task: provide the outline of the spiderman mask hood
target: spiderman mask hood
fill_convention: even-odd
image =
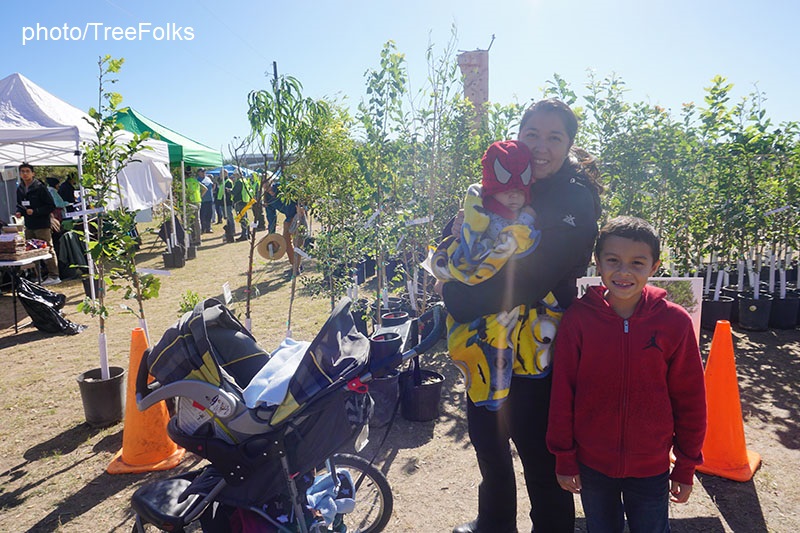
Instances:
[[[514,219],[513,213],[493,197],[496,193],[512,190],[523,190],[525,197],[525,205],[529,205],[531,197],[530,186],[532,182],[531,153],[525,144],[517,141],[499,141],[492,144],[487,150],[482,159],[483,176],[482,181],[482,189],[483,203],[485,208],[508,219]]]

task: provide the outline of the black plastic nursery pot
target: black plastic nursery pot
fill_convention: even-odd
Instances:
[[[787,293],[784,299],[773,296],[772,304],[769,319],[769,327],[777,329],[794,329],[798,322],[798,313],[800,309],[800,297],[795,294],[791,294]]]
[[[352,318],[353,316],[354,323],[358,331],[365,336],[369,337],[370,335],[368,325],[368,313],[367,309],[369,305],[369,301],[364,298],[360,298],[352,304],[350,311]]]
[[[723,296],[731,297],[733,300],[729,321],[733,324],[738,324],[739,316],[738,301],[739,295],[739,291],[737,285],[732,285],[723,287],[721,292]]]
[[[366,278],[370,278],[376,275],[376,260],[372,258],[366,258],[364,261],[365,274]]]
[[[387,297],[388,307],[384,306],[382,300],[380,300],[371,304],[371,315],[375,324],[378,324],[378,308],[380,305],[380,311],[381,315],[392,312],[402,310],[402,299],[398,297]]]
[[[752,293],[741,293],[739,296],[739,326],[743,329],[753,331],[766,331],[769,327],[769,321],[773,299],[770,294],[760,294],[758,299],[754,299]]]
[[[404,418],[411,421],[428,421],[437,419],[440,413],[439,408],[443,386],[445,378],[442,374],[428,370],[421,369],[416,371],[417,375],[415,379],[415,370],[407,370],[400,373],[399,384],[400,382],[401,413]]]
[[[370,372],[375,376],[380,376],[390,371],[385,369],[392,369],[400,363],[400,359],[403,339],[399,333],[389,331],[370,336]]]
[[[712,331],[715,329],[717,321],[721,320],[730,321],[731,312],[734,302],[734,298],[727,296],[720,296],[718,300],[706,299],[702,300],[701,321],[701,328]]]
[[[391,326],[395,326],[403,323],[409,320],[409,313],[404,311],[397,310],[382,314],[381,319],[382,325],[387,327]]]
[[[97,368],[84,372],[77,377],[86,421],[91,427],[105,427],[116,423],[122,420],[124,415],[126,392],[126,370],[121,367],[109,367],[109,379],[101,379],[101,369]]]
[[[166,252],[162,254],[162,260],[163,258],[165,268],[181,268],[185,266],[185,260],[184,253],[182,248],[175,248],[173,252]]]
[[[357,284],[362,284],[366,281],[365,262],[360,262],[362,263],[357,263],[354,269]]]
[[[95,296],[99,296],[103,284],[99,280],[87,277],[82,278],[82,282],[84,290],[85,296],[91,298],[91,288],[94,284],[95,292]]]

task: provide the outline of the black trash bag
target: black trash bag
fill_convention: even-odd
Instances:
[[[76,324],[64,318],[60,310],[64,306],[66,299],[63,294],[53,292],[41,286],[20,277],[17,280],[17,294],[23,306],[30,317],[35,327],[41,331],[49,333],[57,333],[71,335],[77,334],[86,328],[86,326]]]

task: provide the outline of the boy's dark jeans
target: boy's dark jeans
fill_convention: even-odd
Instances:
[[[536,532],[551,533],[572,533],[574,529],[574,503],[572,494],[560,488],[555,477],[555,458],[548,450],[545,442],[551,385],[550,377],[536,379],[513,377],[508,398],[497,412],[475,406],[469,399],[467,412],[470,438],[475,449],[482,478],[479,490],[478,530],[490,532],[515,530],[517,509],[516,484],[510,449],[509,439],[513,440],[523,465],[527,489],[532,508],[530,516]]]
[[[580,465],[581,485],[581,499],[586,517],[588,533],[623,533],[626,514],[631,533],[666,533],[670,531],[668,519],[669,484],[669,471],[656,476],[644,478],[611,478],[584,465]]]

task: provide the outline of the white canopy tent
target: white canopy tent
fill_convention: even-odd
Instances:
[[[97,141],[96,133],[91,124],[89,115],[54,96],[18,73],[13,73],[0,81],[0,167],[15,167],[25,161],[33,165],[64,166],[77,166],[79,178],[82,174],[81,154],[85,146]],[[145,144],[151,149],[141,151],[133,162],[124,167],[117,175],[124,205],[131,209],[138,210],[153,206],[167,198],[171,190],[172,177],[169,171],[168,145],[162,141],[148,139]],[[99,344],[102,378],[108,379],[108,364],[105,334],[100,334]],[[128,142],[134,137],[131,133],[121,130],[117,133],[120,144]],[[86,211],[85,195],[81,194],[84,227],[88,226]],[[87,254],[90,277],[94,275],[94,267],[91,257]],[[96,297],[93,283],[90,283],[92,300]],[[85,232],[86,243],[88,248],[89,232]]]
[[[88,114],[56,97],[18,73],[13,73],[0,81],[0,168],[27,162],[33,165],[66,166],[80,166],[81,145],[96,142],[96,134],[90,123]],[[170,190],[172,177],[169,170],[168,144],[154,139],[149,139],[144,143],[151,148],[137,154],[136,161],[125,167],[118,175],[125,205],[134,210],[143,209],[158,204],[167,198]],[[130,141],[133,135],[121,129],[117,134],[121,143]]]

